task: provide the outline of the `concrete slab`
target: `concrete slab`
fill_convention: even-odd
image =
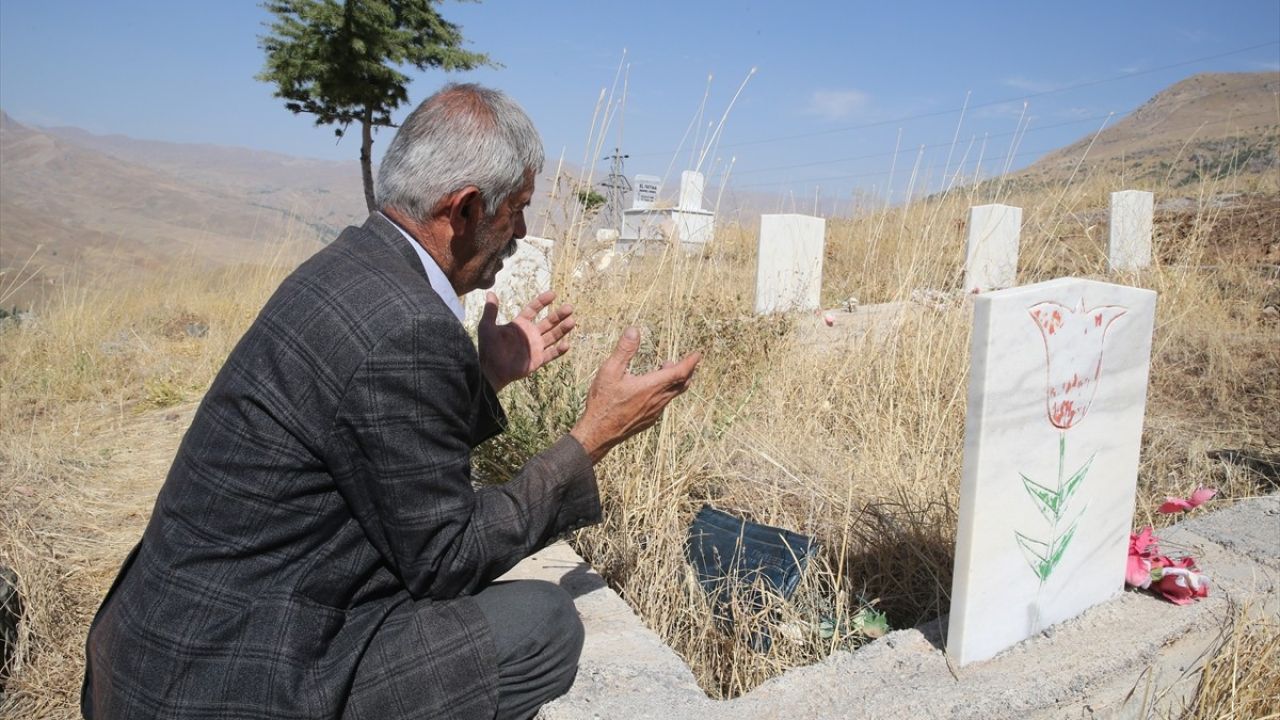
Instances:
[[[687,667],[567,544],[555,544],[523,562],[507,576],[557,581],[574,595],[588,632],[578,677],[571,692],[542,709],[543,720],[772,718],[788,720],[831,718],[1132,718],[1149,716],[1152,708],[1178,707],[1194,690],[1198,667],[1211,655],[1235,608],[1245,603],[1279,617],[1280,568],[1271,563],[1280,552],[1280,539],[1264,524],[1280,516],[1280,495],[1241,501],[1222,511],[1209,513],[1159,533],[1163,547],[1192,551],[1215,584],[1212,596],[1189,606],[1177,606],[1146,593],[1131,591],[1037,635],[988,660],[957,669],[949,665],[942,649],[946,617],[920,628],[893,632],[854,653],[838,652],[817,665],[792,670],[735,700],[713,701],[700,691]]]

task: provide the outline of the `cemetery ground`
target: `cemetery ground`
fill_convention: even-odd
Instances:
[[[736,697],[784,671],[863,644],[868,607],[885,613],[892,628],[912,628],[947,614],[963,446],[970,312],[961,272],[969,206],[995,201],[1024,208],[1018,284],[1072,275],[1149,288],[1159,292],[1134,527],[1171,523],[1154,509],[1168,496],[1184,496],[1201,484],[1221,489],[1212,509],[1280,490],[1280,187],[1275,176],[1175,188],[1145,187],[1156,194],[1154,264],[1143,272],[1110,273],[1106,263],[1108,192],[1128,188],[1119,177],[1093,177],[1029,193],[992,184],[828,222],[821,305],[847,310],[830,329],[812,315],[753,317],[756,228],[724,222],[703,254],[661,253],[593,270],[591,243],[572,241],[573,229],[556,229],[555,285],[580,313],[575,348],[566,358],[504,394],[512,427],[476,454],[477,477],[496,483],[571,425],[593,370],[627,323],[645,328],[637,370],[699,348],[705,355],[692,389],[670,407],[659,426],[612,452],[598,469],[606,522],[571,537],[571,544],[688,664],[711,698]],[[213,272],[181,267],[123,282],[87,268],[19,322],[9,319],[0,330],[0,562],[18,574],[24,613],[0,717],[76,718],[86,627],[125,555],[140,535],[177,445],[214,373],[280,279],[311,249],[288,241],[265,252],[262,262]],[[686,569],[683,548],[689,521],[704,503],[813,536],[822,544],[792,602],[724,631]],[[1280,623],[1272,611],[1224,615],[1225,637],[1191,698],[1193,716],[1216,717],[1232,702],[1236,718],[1273,713],[1280,690]],[[858,331],[859,311],[896,302],[872,333]],[[775,637],[767,653],[752,648],[751,634],[765,628]],[[0,299],[16,280],[5,276]]]

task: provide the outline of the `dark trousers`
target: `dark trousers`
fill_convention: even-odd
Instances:
[[[584,638],[584,629],[570,595],[556,584],[543,581],[513,581],[494,583],[471,598],[487,623],[496,651],[498,677],[496,718],[503,720],[532,718],[543,704],[565,693],[573,683]],[[412,611],[387,622],[370,649],[367,668],[363,663],[344,711],[344,720],[394,720],[405,717],[421,718],[438,716],[442,710],[406,707],[396,691],[397,683],[412,682],[412,674],[384,670],[402,667],[404,654],[417,655],[417,647],[405,647],[425,631],[416,624]],[[454,715],[469,716],[475,713],[463,707],[453,707]],[[467,669],[443,668],[445,673]]]
[[[499,659],[498,719],[531,719],[543,704],[565,693],[573,683],[584,638],[584,629],[570,595],[558,585],[546,581],[527,580],[495,583],[474,596],[490,627]]]

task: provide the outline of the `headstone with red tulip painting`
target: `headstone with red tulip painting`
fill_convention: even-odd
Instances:
[[[963,467],[947,652],[959,665],[979,661],[1120,593],[1124,587],[1149,367],[1156,292],[1072,277],[978,295],[975,299]]]
[[[1022,208],[999,204],[991,204],[971,207],[968,226],[969,234],[966,246],[965,275],[965,290],[974,294],[1015,286],[1016,280]]]

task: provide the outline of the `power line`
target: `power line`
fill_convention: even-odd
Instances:
[[[910,152],[917,152],[921,149],[933,149],[950,146],[951,142],[947,141],[903,148],[896,151],[886,151],[842,158],[789,165],[738,171],[734,172],[736,176],[755,174],[767,172],[834,164],[859,160],[889,157]],[[1053,124],[1040,126],[1019,132],[1018,130],[996,133],[984,134],[984,138],[991,139],[1046,130],[1093,121],[1102,120],[1110,114],[1102,114]]]
[[[890,171],[883,170],[879,171],[795,180],[776,181],[742,184],[732,183],[731,187],[736,189],[745,188],[796,185],[883,176],[888,175]],[[983,158],[982,162],[1003,160],[1047,153],[1063,149],[1063,145],[1044,149],[1023,151],[1011,155],[990,156]],[[1207,126],[1237,121],[1241,118],[1274,114],[1273,110],[1264,110],[1239,115],[1203,124]],[[910,152],[917,153],[923,148],[946,147],[950,143],[938,143],[933,145],[915,146],[876,155],[876,157],[897,155]],[[1107,116],[1099,116],[1088,120],[1099,120]],[[1010,135],[1014,133],[1002,133],[1002,135]],[[1052,126],[1046,126],[1040,129],[1047,129]],[[997,136],[989,134],[988,138]]]
[[[1148,69],[1106,78],[1087,81],[1052,89],[968,106],[971,110],[1017,102],[1082,88],[1100,85],[1230,56],[1280,44],[1280,39],[1212,55],[1182,61]],[[895,118],[824,130],[721,144],[722,148],[742,147],[837,134],[870,128],[903,123],[914,120],[960,113],[962,108],[957,108],[903,116]],[[634,158],[672,155],[676,151],[633,153]]]

